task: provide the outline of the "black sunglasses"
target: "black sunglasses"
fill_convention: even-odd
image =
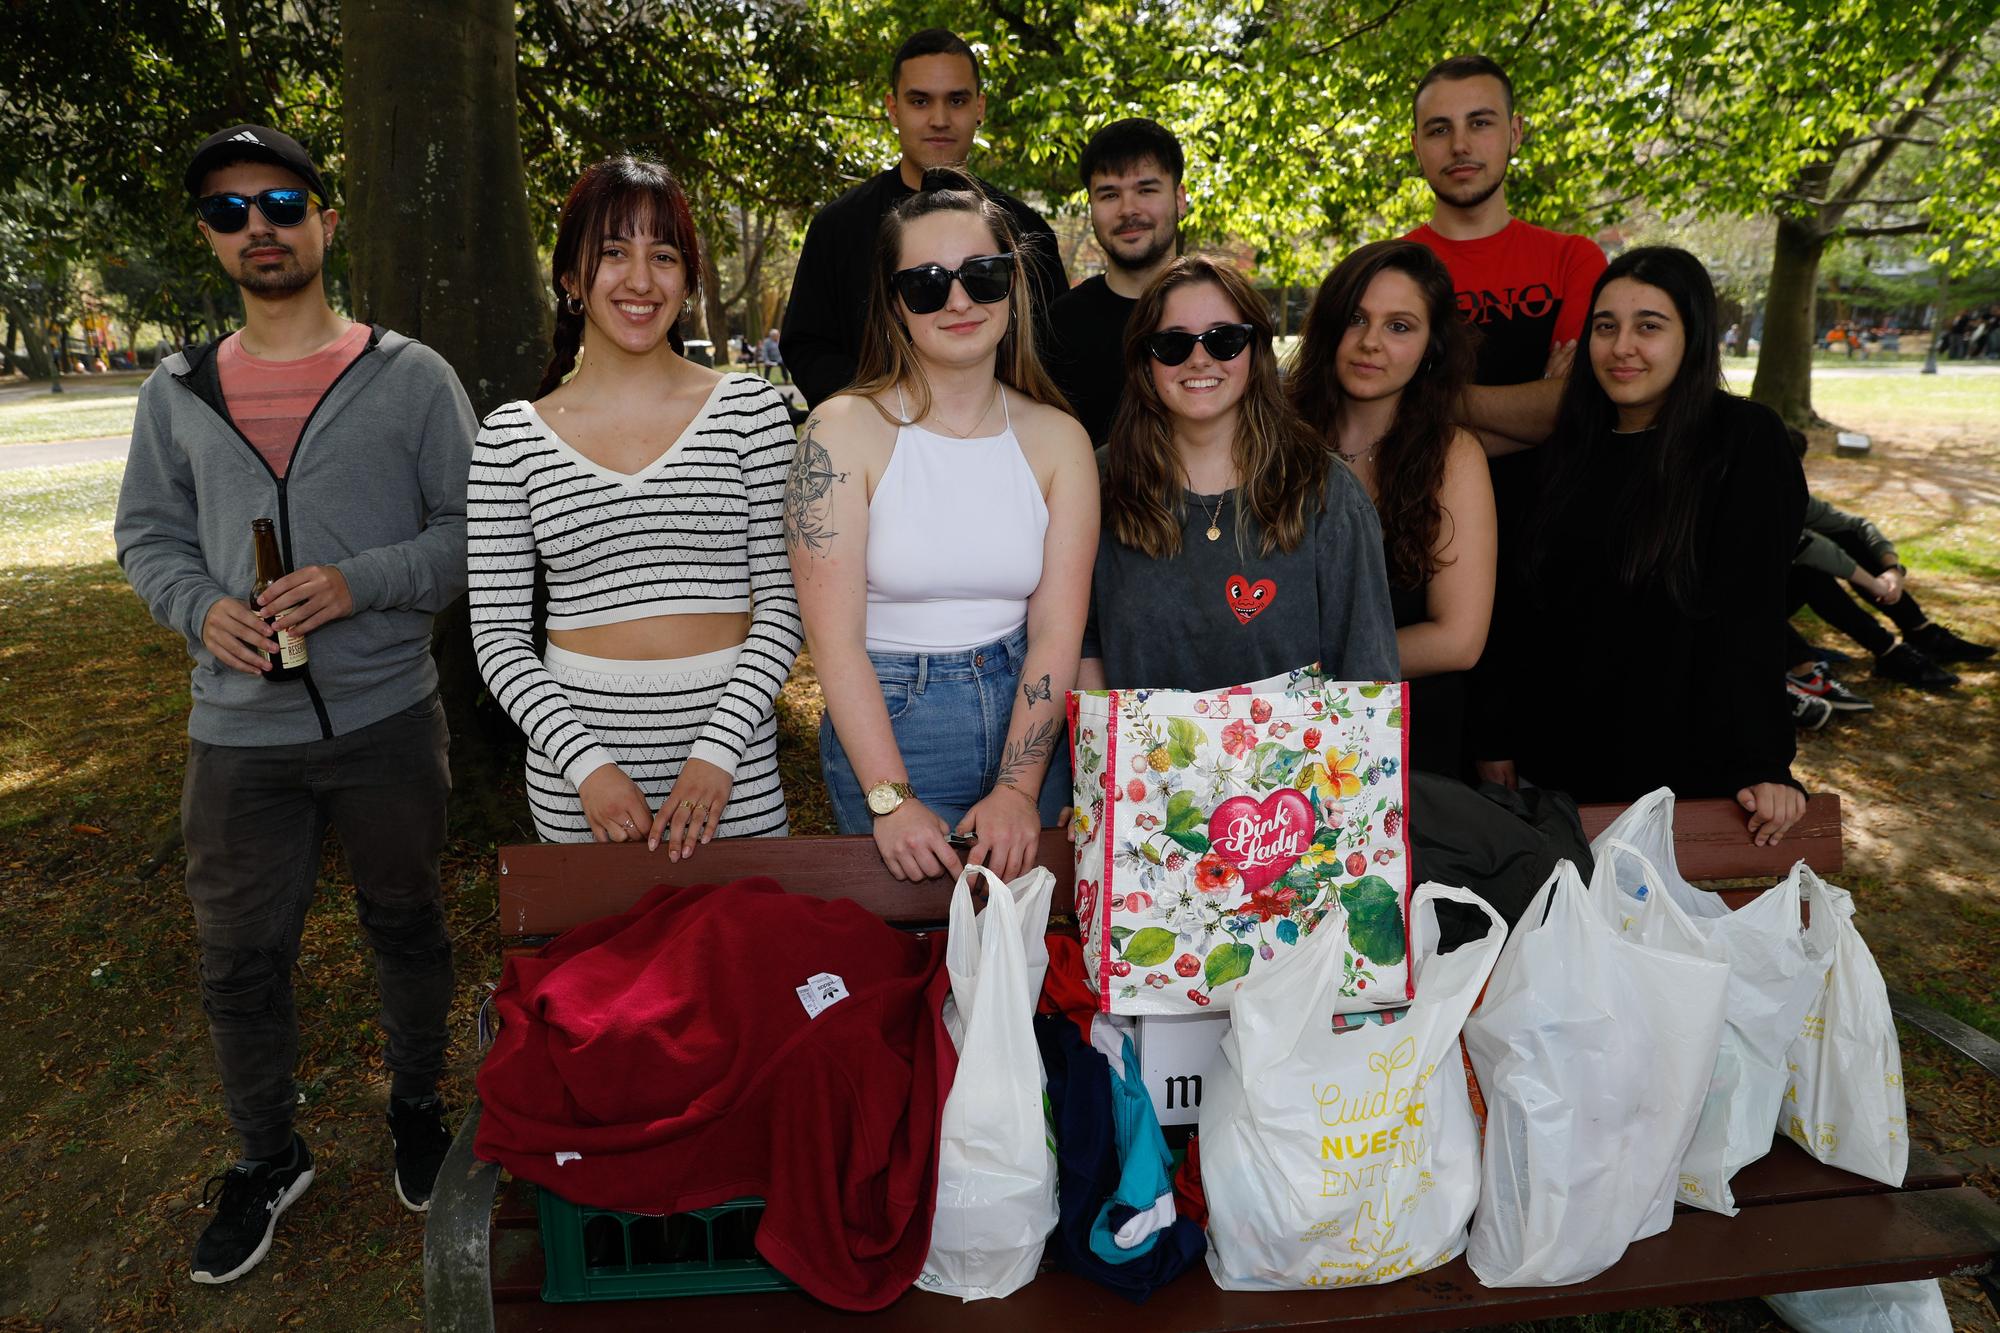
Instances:
[[[234,193],[219,193],[200,198],[195,205],[204,223],[216,232],[227,234],[242,230],[248,223],[250,205],[254,203],[264,218],[277,227],[291,227],[300,224],[306,216],[309,204],[324,206],[318,196],[308,189],[288,188],[267,189],[253,196]]]
[[[1157,332],[1147,337],[1146,344],[1151,357],[1164,365],[1177,366],[1189,360],[1197,343],[1201,344],[1212,358],[1219,361],[1230,361],[1241,355],[1255,336],[1255,326],[1247,323],[1217,325],[1198,334],[1179,330]]]
[[[979,304],[993,304],[1006,298],[1010,292],[1015,258],[1012,253],[967,258],[956,270],[932,263],[897,271],[891,275],[892,284],[911,313],[919,315],[935,313],[947,303],[952,283],[956,280],[963,286],[968,297]]]

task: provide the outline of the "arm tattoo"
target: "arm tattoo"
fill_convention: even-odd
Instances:
[[[1023,770],[1048,758],[1062,732],[1063,722],[1057,719],[1050,719],[1033,727],[1017,742],[1010,742],[1005,748],[996,784],[1017,787]]]
[[[788,545],[795,554],[823,555],[837,533],[830,527],[832,503],[829,495],[833,485],[845,482],[848,473],[833,471],[827,449],[813,437],[818,422],[809,421],[799,441],[786,483],[784,526]]]
[[[1028,705],[1031,709],[1040,701],[1052,701],[1051,676],[1046,673],[1037,681],[1023,683],[1023,691]]]

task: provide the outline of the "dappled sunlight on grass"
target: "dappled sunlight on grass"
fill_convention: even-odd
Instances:
[[[112,560],[114,556],[112,527],[124,462],[120,460],[70,466],[21,469],[0,473],[0,567],[15,573],[24,568],[66,567]],[[10,586],[0,589],[0,609],[33,589]]]
[[[131,431],[136,409],[137,382],[103,385],[84,383],[82,387],[66,380],[64,394],[51,395],[44,388],[10,392],[0,397],[0,445],[57,441],[126,435]]]

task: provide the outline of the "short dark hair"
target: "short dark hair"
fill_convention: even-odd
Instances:
[[[981,79],[980,63],[972,46],[954,32],[944,28],[928,28],[910,35],[897,50],[892,60],[890,87],[892,94],[899,91],[901,67],[910,59],[941,54],[961,56],[968,60],[972,68],[974,90],[979,91]]]
[[[1483,55],[1469,54],[1448,58],[1433,65],[1420,79],[1412,96],[1413,117],[1416,102],[1426,88],[1440,80],[1461,80],[1484,76],[1495,78],[1501,84],[1506,100],[1506,110],[1510,116],[1514,108],[1514,90],[1510,78],[1498,63]]]
[[[1182,147],[1176,136],[1156,121],[1141,116],[1116,121],[1102,127],[1091,136],[1079,158],[1079,172],[1084,189],[1089,190],[1094,177],[1101,173],[1118,174],[1148,159],[1154,160],[1171,175],[1177,186],[1184,176],[1185,159]]]

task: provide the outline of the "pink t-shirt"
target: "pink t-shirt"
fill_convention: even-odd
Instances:
[[[253,356],[242,350],[240,332],[225,338],[218,351],[218,370],[223,396],[233,422],[279,477],[284,477],[307,419],[333,383],[366,347],[370,331],[368,325],[354,322],[342,336],[316,353],[290,361],[270,361]]]

